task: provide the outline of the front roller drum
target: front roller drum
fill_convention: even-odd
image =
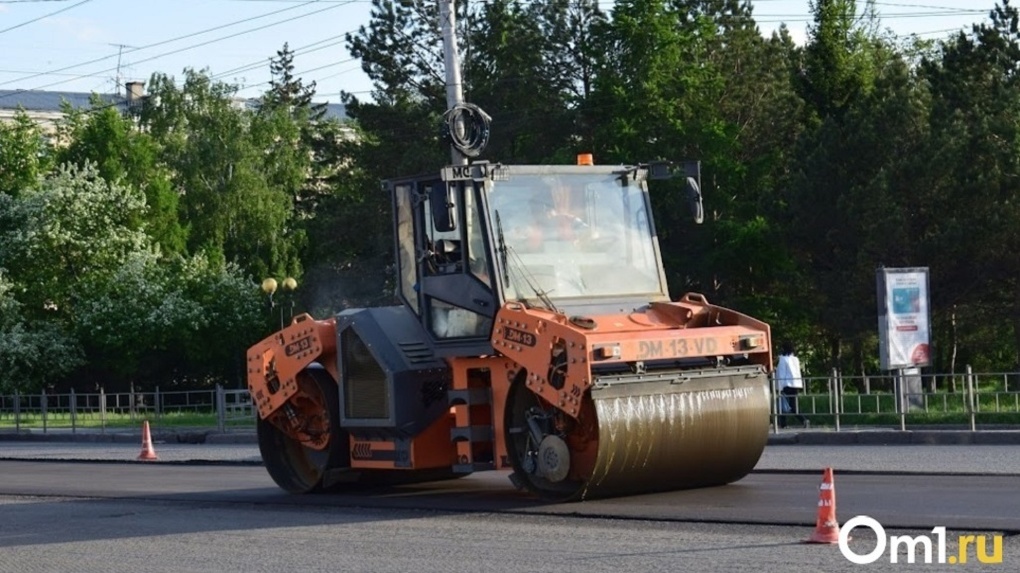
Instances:
[[[508,452],[515,468],[514,481],[547,498],[565,500],[636,494],[726,484],[743,478],[756,466],[768,438],[770,409],[767,376],[758,368],[750,368],[733,371],[712,371],[654,376],[623,376],[604,380],[587,395],[578,421],[567,419],[521,384],[514,384],[508,400],[507,423]],[[536,429],[549,434],[538,441]],[[563,461],[564,451],[569,449],[569,460]]]

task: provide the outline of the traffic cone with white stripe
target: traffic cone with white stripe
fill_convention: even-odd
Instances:
[[[822,543],[833,544],[838,543],[840,527],[836,517],[836,499],[832,467],[825,467],[823,475],[823,479],[819,489],[820,491],[815,532],[804,542],[809,543]]]
[[[153,447],[148,420],[143,421],[142,445],[142,449],[140,454],[137,459],[143,461],[153,461],[158,459]]]

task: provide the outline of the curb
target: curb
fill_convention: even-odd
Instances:
[[[45,433],[28,431],[20,432],[0,432],[0,441],[86,443],[141,443],[141,432],[84,433],[58,432],[49,432]],[[252,431],[238,432],[190,431],[170,432],[169,431],[151,431],[152,443],[206,444],[215,445],[246,444],[258,444],[256,433]]]
[[[860,431],[804,431],[769,435],[767,445],[774,445],[960,445],[1020,445],[1020,430],[984,430],[980,431],[958,430],[862,430]]]
[[[767,440],[768,446],[819,445],[1005,445],[1020,445],[1020,430],[979,430],[974,432],[967,430],[873,430],[808,430],[791,432],[770,433]],[[86,433],[21,431],[23,432],[0,432],[0,441],[66,442],[77,443],[141,443],[141,432]],[[168,444],[249,445],[258,443],[257,433],[253,431],[238,431],[226,432],[195,430],[172,432],[159,430],[152,432],[152,442]]]

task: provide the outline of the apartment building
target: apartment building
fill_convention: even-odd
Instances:
[[[89,109],[93,106],[91,93],[79,92],[33,90],[0,90],[0,121],[10,121],[20,109],[48,132],[53,131],[59,119],[63,116],[62,103],[67,102],[74,109]],[[143,82],[139,81],[126,82],[123,94],[98,94],[102,105],[110,105],[115,106],[126,112],[143,101],[146,96]],[[325,117],[343,120],[347,118],[343,104],[327,103]],[[253,107],[258,101],[254,99],[236,98],[234,104],[240,107]]]

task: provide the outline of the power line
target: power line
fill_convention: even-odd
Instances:
[[[181,48],[129,63],[127,65],[131,66],[161,58],[170,55],[193,49],[249,33],[271,27],[291,21],[307,17],[343,6],[345,2],[339,2],[325,8],[297,16],[287,19],[281,20],[268,24],[204,42]],[[74,81],[73,79],[64,79],[33,88],[31,90],[41,90],[50,87]],[[103,70],[95,73],[107,73],[118,69],[116,67]],[[0,95],[0,99],[14,95],[19,92],[12,92],[4,95]],[[347,4],[354,0],[346,0]]]
[[[878,14],[878,20],[882,21],[913,18],[933,18],[951,16],[955,16],[976,15],[985,14],[986,10],[956,10],[952,12],[945,11],[943,12],[911,12]],[[814,21],[814,16],[810,15],[790,14],[759,14],[753,19],[757,23],[809,22]]]
[[[340,44],[344,41],[337,38],[344,38],[348,32],[337,35],[293,49],[293,56],[302,55],[324,49]],[[218,79],[232,74],[239,73],[265,66],[267,59],[265,58],[246,64],[221,72],[212,75],[210,79]],[[318,45],[326,42],[331,42],[324,45]]]
[[[355,60],[357,58],[349,58],[347,59],[320,66],[299,72],[297,72],[293,75],[300,78],[304,81],[304,75],[313,72],[339,65],[348,63]],[[247,86],[243,89],[253,89],[259,86],[270,84],[272,80],[265,81]]]
[[[339,6],[360,2],[365,3],[369,0],[222,0],[236,2],[253,2],[284,3],[293,5],[265,14],[245,19],[128,50],[123,48],[120,53],[127,55],[146,49],[175,42],[232,26],[307,6],[315,3]],[[975,15],[987,13],[987,10],[966,9],[928,4],[918,4],[891,2],[875,2],[876,5],[906,8],[924,8],[924,11],[910,12],[897,12],[889,14],[878,14],[881,20],[892,20],[906,18]],[[0,86],[48,75],[59,76],[61,72],[78,68],[94,63],[118,57],[118,53],[45,72],[38,72],[25,77],[12,79],[0,82]],[[125,65],[135,65],[213,43],[265,28],[266,26],[167,52],[143,59],[125,63]],[[754,14],[755,23],[768,24],[778,23],[777,17],[790,16],[785,22],[807,22],[811,19],[802,12],[794,14]],[[230,69],[211,76],[215,78],[220,78],[236,73],[241,73],[266,65],[267,57],[257,61]],[[0,0],[0,4],[10,4],[40,2],[67,2],[72,0]],[[50,83],[33,89],[43,89],[73,81],[74,75],[64,73],[69,79]],[[755,0],[754,5],[774,0]],[[76,77],[89,77],[94,74],[82,74]],[[600,1],[599,4],[612,4],[613,2]],[[114,71],[115,67],[99,73]],[[319,12],[313,12],[300,17],[305,17]],[[336,45],[342,42],[334,42],[328,46]],[[534,3],[546,0],[530,0]],[[479,3],[485,0],[471,0]],[[319,42],[327,42],[328,38]]]
[[[0,4],[11,4],[30,3],[53,2],[66,2],[70,0],[0,0]]]
[[[338,2],[331,6],[297,16],[239,32],[226,36],[167,52],[129,63],[129,65],[135,65],[164,57],[170,55],[193,49],[239,36],[310,16],[338,8],[355,0],[346,0],[342,2]]]
[[[65,7],[50,13],[38,17],[13,26],[0,30],[0,34],[2,34],[12,30],[20,28],[27,25],[61,13],[85,4],[90,2],[93,0],[84,0],[71,6]]]
[[[57,72],[50,75],[72,77],[76,79],[94,77],[105,77],[101,74],[84,74],[62,73]],[[33,72],[25,70],[0,69],[0,73],[7,74],[18,74],[33,73]],[[66,0],[37,0],[40,1],[68,1]]]
[[[914,32],[913,35],[921,36],[934,35],[940,35],[948,33],[953,33],[961,31],[961,28],[948,28],[946,29],[934,30],[930,31],[920,32]]]
[[[276,10],[263,14],[235,21],[176,37],[139,47],[128,51],[128,53],[148,49],[231,27],[272,16],[288,11],[298,9],[310,4],[316,3],[322,0],[308,0],[299,5]],[[63,72],[113,58],[117,55],[106,56],[44,72],[39,72],[29,76],[0,82],[0,86],[27,80],[46,75],[52,75],[56,72]]]
[[[955,7],[925,4],[902,3],[884,2],[879,2],[877,1],[873,3],[877,6],[904,7],[915,8],[922,8],[940,10],[956,10],[959,9]],[[968,1],[966,4],[972,5],[972,2]]]

